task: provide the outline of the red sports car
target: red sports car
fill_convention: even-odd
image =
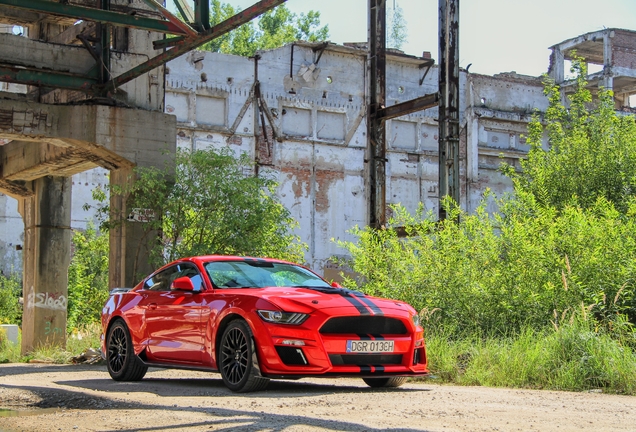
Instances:
[[[416,311],[406,303],[373,297],[329,283],[305,267],[279,260],[228,256],[202,256],[177,260],[157,270],[133,288],[113,290],[102,312],[103,350],[111,378],[120,381],[142,380],[149,366],[206,370],[220,373],[226,386],[233,391],[244,392],[264,389],[271,378],[283,378],[351,376],[361,377],[370,387],[398,387],[409,377],[428,374],[424,335]]]

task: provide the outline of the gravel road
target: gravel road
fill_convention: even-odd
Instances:
[[[224,387],[219,375],[188,371],[151,369],[143,381],[135,383],[119,383],[111,380],[103,365],[58,365],[0,364],[0,431],[166,431],[171,430],[194,431],[377,431],[586,431],[636,431],[636,397],[589,393],[579,393],[448,386],[429,382],[409,383],[397,389],[370,389],[359,379],[305,379],[298,381],[272,381],[267,391],[247,394],[234,394]]]

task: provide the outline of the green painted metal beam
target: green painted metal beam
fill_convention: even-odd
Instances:
[[[6,66],[0,65],[0,81],[21,84],[57,88],[61,88],[86,92],[90,92],[94,85],[98,84],[98,80],[86,76],[82,76],[63,74],[53,72]]]
[[[74,18],[106,24],[172,34],[187,34],[182,28],[169,21],[160,20],[104,10],[59,3],[51,1],[41,0],[0,0],[0,5],[41,13]]]
[[[159,55],[146,61],[111,80],[103,86],[102,91],[104,94],[166,63],[171,60],[180,56],[202,45],[207,42],[223,35],[269,10],[285,2],[287,0],[262,0],[209,29],[201,33],[197,36],[176,41],[174,47]]]

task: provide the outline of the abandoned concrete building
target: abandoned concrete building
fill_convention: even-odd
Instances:
[[[177,116],[177,147],[193,149],[228,146],[237,153],[246,152],[257,162],[258,173],[275,176],[279,184],[278,195],[300,224],[299,234],[309,247],[305,259],[310,267],[333,278],[337,270],[330,267],[329,258],[345,253],[330,239],[352,239],[348,232],[352,226],[367,224],[366,126],[367,80],[366,51],[358,46],[299,42],[262,53],[253,59],[208,52],[193,51],[168,63],[165,69],[165,100],[162,106],[165,113]],[[502,160],[516,165],[528,150],[523,137],[532,114],[548,107],[540,77],[525,76],[511,72],[488,76],[462,70],[460,77],[460,156],[461,206],[469,212],[477,206],[485,189],[489,188],[500,194],[510,190],[510,182],[497,171]],[[401,204],[414,211],[421,201],[429,210],[438,206],[438,140],[437,107],[387,121],[387,148],[386,199],[388,204]],[[549,73],[560,83],[566,82],[567,62],[575,52],[591,63],[601,65],[601,70],[589,76],[590,86],[614,88],[618,109],[629,106],[629,97],[636,93],[636,31],[606,29],[576,37],[553,46]],[[416,58],[395,51],[387,53],[387,78],[386,97],[389,105],[436,92],[438,84],[437,65],[431,65],[429,53]],[[22,269],[23,222],[18,212],[16,200],[0,193],[0,268],[5,274]],[[72,228],[83,229],[95,216],[81,208],[84,203],[92,203],[91,190],[108,184],[108,171],[98,168],[72,175]],[[0,82],[0,91],[24,91]],[[261,92],[255,92],[254,83],[258,80]]]

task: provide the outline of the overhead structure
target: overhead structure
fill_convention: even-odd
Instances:
[[[2,58],[0,52],[0,77],[6,82],[80,91],[95,96],[106,96],[122,85],[246,23],[265,12],[285,2],[287,0],[262,0],[213,27],[209,23],[209,2],[205,0],[196,0],[194,13],[184,0],[174,0],[182,15],[194,21],[183,22],[154,0],[142,0],[149,8],[141,8],[108,0],[0,0],[0,18],[17,24],[34,22],[42,18],[73,29],[61,43],[81,43],[95,60],[89,69],[72,70],[55,64],[41,65],[33,64],[32,52],[23,52],[23,58],[19,58],[19,53],[12,52],[12,58]],[[117,38],[113,33],[113,28],[146,30],[170,36],[153,42],[154,48],[163,52],[114,77],[110,74],[110,53]],[[79,32],[74,28],[80,19],[83,31]],[[71,56],[70,49],[59,48],[63,53]]]

